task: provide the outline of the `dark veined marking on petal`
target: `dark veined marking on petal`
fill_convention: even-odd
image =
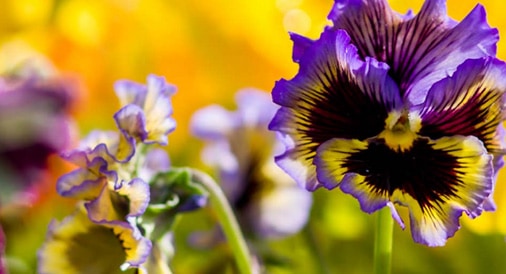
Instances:
[[[368,148],[349,155],[342,166],[347,168],[348,172],[355,173],[365,176],[365,182],[377,195],[390,196],[397,190],[409,195],[418,202],[423,212],[440,211],[444,201],[456,196],[457,187],[463,183],[462,178],[465,174],[458,171],[460,165],[459,160],[447,151],[439,150],[434,150],[427,139],[416,139],[411,150],[401,151],[390,150],[382,139],[371,141]]]
[[[483,84],[469,89],[466,93],[461,96],[447,96],[443,102],[431,109],[427,108],[420,114],[422,118],[422,127],[419,134],[425,136],[435,139],[445,136],[461,135],[468,136],[474,136],[482,141],[489,152],[497,152],[501,151],[501,147],[496,135],[496,130],[502,119],[501,92],[494,90],[488,89]]]
[[[391,27],[397,19],[383,1],[376,1],[373,7],[362,7],[363,10],[371,12],[371,14],[357,13],[349,14],[348,16],[344,15],[347,20],[340,20],[336,28],[341,28],[347,31],[354,45],[356,45],[359,53],[362,58],[369,56],[375,57],[377,60],[386,61],[386,55],[388,51],[387,44],[387,40],[390,31],[394,31]],[[369,3],[364,1],[363,5],[372,5]]]
[[[134,248],[131,246],[126,245],[126,241],[125,240],[122,236],[124,233],[125,232],[115,233],[113,228],[111,230],[115,236],[118,240],[120,244],[125,252],[126,253]]]
[[[392,39],[392,44],[386,45],[391,52],[387,57],[386,61],[391,67],[389,74],[399,85],[402,96],[409,86],[418,75],[425,70],[428,64],[433,64],[437,62],[436,58],[441,57],[437,54],[433,54],[431,61],[423,59],[427,56],[444,40],[447,33],[442,26],[443,22],[436,20],[430,20],[430,24],[421,24],[427,20],[423,18],[421,13],[413,19],[395,26],[396,30],[396,34]],[[424,60],[425,66],[421,67],[420,60]]]
[[[445,22],[437,18],[432,18],[428,11],[422,10],[412,19],[404,21],[387,6],[386,1],[374,1],[374,5],[365,1],[359,12],[343,16],[337,23],[336,28],[346,30],[350,36],[353,44],[357,47],[359,55],[363,58],[370,56],[380,61],[385,62],[390,66],[389,75],[399,86],[402,97],[414,80],[432,72],[427,69],[437,62],[441,55],[433,52],[444,43],[448,46],[454,43],[449,37],[451,29],[445,26]]]
[[[313,157],[317,146],[332,138],[358,139],[362,140],[378,135],[384,128],[386,119],[388,115],[388,107],[379,102],[362,92],[355,82],[349,72],[338,70],[338,65],[327,59],[326,63],[316,65],[308,77],[309,81],[300,86],[300,97],[294,112],[297,131],[299,136],[298,145],[299,149],[305,151],[304,156],[308,159]]]

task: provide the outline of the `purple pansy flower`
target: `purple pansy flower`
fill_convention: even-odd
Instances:
[[[385,206],[389,206],[395,219],[404,227],[403,223],[393,204],[405,206],[409,209],[412,236],[416,242],[432,246],[443,245],[459,228],[459,219],[463,212],[472,217],[478,216],[484,208],[492,208],[491,194],[498,169],[503,165],[502,154],[504,150],[503,128],[506,82],[506,65],[494,57],[499,33],[487,25],[483,8],[479,5],[459,23],[447,18],[444,0],[427,0],[418,14],[400,15],[392,11],[385,0],[336,0],[329,17],[334,26],[326,28],[319,39],[314,41],[296,34],[291,35],[294,44],[293,59],[301,66],[294,79],[277,81],[272,93],[273,101],[281,106],[270,124],[270,129],[281,133],[287,150],[276,158],[278,164],[301,185],[312,191],[321,186],[330,189],[337,187],[357,198],[363,211],[371,213]]]
[[[167,83],[163,77],[152,75],[147,76],[147,84],[146,86],[127,80],[117,81],[115,85],[115,91],[120,100],[121,108],[114,116],[118,128],[126,135],[146,143],[158,143],[164,145],[168,144],[167,135],[175,129],[175,120],[171,117],[173,110],[170,99],[172,95],[176,92],[176,87]]]
[[[272,118],[277,108],[271,101],[267,93],[254,89],[245,89],[238,92],[236,99],[238,107],[238,111],[229,111],[217,105],[209,106],[198,111],[192,116],[191,127],[194,135],[206,140],[208,144],[203,152],[203,158],[209,164],[218,168],[223,189],[235,210],[244,229],[255,236],[268,238],[285,236],[296,233],[306,224],[312,202],[311,193],[299,188],[297,184],[277,167],[273,160],[273,156],[280,147],[280,143],[275,139],[275,134],[267,130],[267,124]]]

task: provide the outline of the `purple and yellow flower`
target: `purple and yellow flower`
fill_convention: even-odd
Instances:
[[[118,81],[115,85],[115,91],[120,100],[121,108],[114,116],[118,128],[125,134],[146,143],[158,143],[162,145],[166,145],[168,141],[166,135],[175,129],[175,121],[171,116],[173,112],[172,106],[170,98],[176,91],[176,87],[167,83],[163,77],[152,75],[147,76],[147,84],[146,86],[127,80]]]
[[[264,237],[269,238],[285,236],[296,233],[306,224],[312,202],[311,193],[302,189],[274,163],[273,156],[281,147],[274,134],[267,129],[268,123],[272,118],[277,108],[271,101],[267,93],[254,89],[244,89],[237,93],[236,100],[238,107],[238,111],[229,111],[218,105],[211,105],[196,112],[192,118],[191,126],[194,135],[206,140],[208,144],[203,152],[203,157],[206,162],[218,169],[220,182],[227,197],[236,211],[243,229],[257,237]]]
[[[124,272],[131,265],[139,265],[145,261],[151,249],[151,242],[142,237],[136,225],[125,222],[96,223],[90,219],[83,204],[80,204],[75,212],[60,222],[53,221],[50,225],[48,234],[45,242],[38,253],[38,273],[63,273],[67,274],[78,273],[136,273],[134,269]],[[137,254],[147,254],[141,258]]]
[[[151,187],[149,183],[157,173],[168,171],[170,163],[166,152],[160,149],[147,150],[143,145],[152,143],[167,144],[167,133],[174,129],[175,124],[171,116],[172,112],[170,97],[174,92],[175,88],[166,83],[164,79],[150,74],[147,87],[127,81],[118,81],[116,88],[122,107],[114,116],[119,132],[111,131],[93,131],[81,143],[77,149],[62,154],[63,158],[79,167],[75,170],[62,176],[57,180],[57,191],[62,196],[80,200],[77,211],[60,223],[54,222],[50,227],[46,242],[39,252],[39,272],[44,273],[80,273],[88,271],[95,273],[113,273],[131,268],[142,269],[151,265],[147,261],[152,255],[152,243],[148,235],[151,231],[142,226],[142,217],[151,202]],[[114,251],[115,262],[102,259],[109,257],[92,251],[106,242]],[[75,245],[83,245],[76,252]]]
[[[117,149],[120,145],[121,135],[114,132],[106,132],[94,131],[84,140],[78,149],[63,155],[66,159],[80,167],[75,170],[62,176],[57,183],[57,190],[60,195],[85,201],[82,208],[93,226],[87,226],[93,231],[95,226],[103,226],[113,231],[122,242],[124,237],[130,239],[124,249],[126,256],[124,263],[129,266],[138,267],[145,261],[150,252],[151,242],[140,234],[134,220],[143,214],[150,201],[149,185],[142,179],[134,176],[136,167],[130,160],[137,155],[130,154],[123,163],[117,159],[117,155],[121,150]],[[78,231],[73,231],[74,224],[79,218],[74,216],[58,225],[52,225],[46,246],[51,246],[61,231],[69,230],[69,235],[73,236]],[[50,250],[43,248],[40,253],[45,254],[55,254]],[[42,262],[44,265],[53,263]]]
[[[283,134],[286,150],[276,158],[277,163],[300,184],[312,191],[322,186],[328,189],[338,188],[358,199],[363,211],[370,213],[386,206],[391,208],[393,217],[405,227],[393,204],[405,206],[409,209],[412,236],[416,242],[432,246],[443,245],[459,228],[459,219],[463,212],[472,217],[480,215],[491,196],[497,171],[502,166],[504,109],[506,84],[506,64],[494,58],[498,33],[487,25],[483,8],[479,5],[459,23],[447,18],[444,0],[427,0],[417,15],[410,13],[402,15],[392,11],[385,0],[360,0],[336,1],[329,16],[334,26],[326,28],[319,39],[314,41],[296,34],[291,35],[294,44],[293,59],[300,65],[299,72],[292,80],[278,80],[272,92],[273,101],[281,106],[270,124],[270,128]]]

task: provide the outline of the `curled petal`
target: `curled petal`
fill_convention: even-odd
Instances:
[[[478,58],[495,55],[498,38],[498,31],[489,27],[486,21],[484,8],[480,5],[476,6],[467,17],[457,24],[446,15],[446,0],[429,0],[425,2],[417,16],[401,16],[392,11],[386,0],[336,0],[329,17],[334,23],[334,28],[346,30],[363,58],[370,56],[389,64],[391,68],[391,74],[400,87],[401,94],[407,96],[413,104],[422,103],[428,90],[433,83],[453,73],[458,65],[467,59]]]
[[[126,263],[132,263],[131,266],[138,265],[138,258],[144,257],[145,258],[149,255],[150,243],[145,243],[136,235],[137,231],[132,227],[128,228],[117,226],[103,226],[92,223],[87,217],[83,207],[81,205],[76,212],[59,223],[54,220],[50,225],[49,230],[44,243],[38,252],[38,273],[45,274],[51,274],[106,273],[117,274],[124,273],[120,267]],[[135,273],[134,269],[125,273]],[[131,239],[138,239],[132,243]]]
[[[150,201],[150,196],[149,185],[139,178],[136,178],[129,182],[122,181],[115,184],[109,184],[101,190],[100,195],[95,199],[85,204],[85,206],[88,211],[88,215],[93,222],[102,223],[114,223],[123,222],[128,218],[142,215],[145,211]]]
[[[137,139],[144,140],[147,138],[148,132],[146,128],[146,120],[143,109],[137,105],[129,104],[119,110],[114,116],[115,121],[118,127],[124,135],[131,136]]]
[[[91,161],[87,159],[88,155],[84,152],[78,152],[71,155],[75,159],[82,156],[86,162],[86,165],[62,176],[57,180],[57,192],[61,195],[67,197],[72,197],[86,200],[95,198],[106,181],[116,181],[118,176],[115,170],[110,170],[107,162],[104,158],[98,157],[92,159]]]
[[[300,71],[292,80],[281,80],[277,82],[273,90],[272,95],[274,102],[282,106],[275,115],[269,126],[270,130],[275,130],[285,135],[285,141],[288,145],[286,152],[276,158],[278,164],[300,184],[311,190],[318,187],[312,160],[319,145],[332,138],[346,138],[362,140],[379,134],[383,129],[389,111],[397,109],[401,106],[401,99],[396,85],[388,75],[388,66],[369,58],[364,61],[360,60],[356,49],[350,42],[349,36],[342,30],[335,31],[326,30],[319,39],[312,44],[311,48],[306,49],[300,60]]]
[[[101,131],[95,130],[90,133],[80,144],[78,148],[74,150],[62,153],[61,157],[81,167],[87,167],[95,158],[103,158],[107,163],[112,164],[118,162],[128,162],[135,152],[135,141],[112,131]]]
[[[170,97],[174,94],[176,90],[175,86],[168,84],[163,77],[153,75],[149,75],[147,79],[147,87],[128,81],[118,81],[115,85],[116,92],[120,100],[123,107],[115,116],[116,122],[121,130],[125,133],[146,143],[159,143],[163,145],[167,144],[167,134],[175,129],[175,121],[171,116],[173,112]]]
[[[79,168],[60,177],[57,181],[57,191],[61,196],[65,197],[69,197],[86,200],[91,200],[98,197],[103,187],[107,183],[107,178],[93,173],[86,169]]]
[[[440,246],[459,229],[459,219],[463,211],[473,218],[481,213],[481,205],[491,192],[493,176],[492,157],[488,154],[481,141],[474,137],[459,137],[443,137],[437,140],[421,139],[416,140],[411,149],[406,151],[393,151],[380,139],[365,141],[338,139],[333,139],[323,144],[319,149],[315,159],[319,178],[329,186],[340,185],[341,189],[357,198],[363,210],[370,213],[392,202],[409,207],[412,234],[415,241],[431,246]]]
[[[150,75],[147,80],[148,81],[147,86],[148,90],[144,106],[144,110],[146,114],[146,126],[148,130],[148,135],[145,141],[149,143],[153,142],[157,142],[163,145],[167,144],[167,137],[166,135],[174,130],[176,125],[174,120],[171,116],[173,112],[172,103],[171,105],[170,97],[174,94],[176,90],[175,86],[168,84],[163,77],[161,77]]]
[[[138,267],[144,263],[147,259],[151,252],[152,242],[148,239],[142,236],[136,225],[124,222],[126,223],[114,224],[105,224],[103,225],[110,228],[113,230],[114,234],[119,240],[121,242],[126,254],[126,259],[124,264],[120,267],[124,270],[133,267]]]
[[[134,217],[142,215],[145,211],[149,203],[150,199],[150,189],[148,184],[141,179],[135,177],[132,181],[128,182],[123,181],[118,184],[114,187],[116,192],[120,195],[125,197],[128,199],[129,207],[129,212],[127,217]]]
[[[131,81],[125,80],[118,80],[114,85],[114,89],[120,101],[120,106],[125,106],[129,104],[135,104],[133,105],[143,106],[144,104],[147,92],[147,88],[143,85]]]
[[[100,194],[96,198],[91,201],[86,203],[85,207],[87,211],[89,219],[93,222],[99,224],[107,223],[116,224],[121,223],[126,221],[126,217],[129,213],[129,204],[127,199],[119,195],[111,189],[106,183],[101,190]]]

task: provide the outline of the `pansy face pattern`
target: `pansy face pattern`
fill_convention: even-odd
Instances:
[[[502,166],[504,100],[506,64],[495,58],[495,45],[498,39],[497,31],[487,26],[483,8],[479,5],[459,23],[447,18],[445,1],[433,0],[426,1],[418,14],[401,15],[391,10],[385,0],[336,1],[329,15],[333,25],[326,28],[319,39],[314,41],[296,34],[291,35],[294,42],[293,58],[299,65],[299,72],[290,80],[280,79],[272,91],[273,101],[281,106],[269,125],[270,129],[281,133],[286,147],[285,152],[276,158],[277,163],[301,185],[310,191],[322,186],[329,189],[337,187],[356,198],[365,212],[371,213],[387,205],[392,209],[394,218],[404,226],[393,204],[409,207],[412,236],[414,241],[431,246],[443,245],[459,229],[459,219],[463,212],[472,217],[478,216],[482,210],[492,208],[493,202],[490,197],[498,169]]]

